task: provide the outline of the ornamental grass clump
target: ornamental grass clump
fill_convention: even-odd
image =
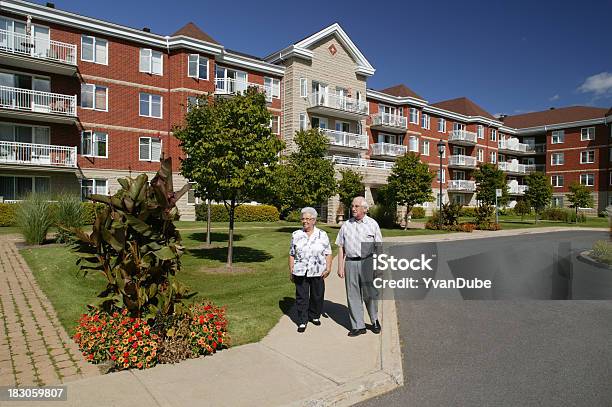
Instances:
[[[19,226],[24,239],[27,244],[38,245],[44,243],[48,232],[55,222],[55,212],[53,209],[53,204],[45,194],[41,194],[31,193],[19,204],[16,212],[17,224]]]
[[[55,206],[56,217],[55,222],[58,228],[56,239],[57,243],[66,243],[70,241],[70,229],[83,227],[84,221],[84,212],[83,205],[79,196],[74,194],[69,194],[65,193],[57,196]]]

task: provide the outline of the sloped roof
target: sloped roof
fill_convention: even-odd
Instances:
[[[572,122],[593,119],[602,118],[609,114],[612,109],[584,106],[571,106],[569,107],[556,108],[544,111],[527,113],[518,115],[508,116],[503,119],[504,125],[515,128],[526,128],[547,125]]]
[[[491,119],[496,120],[497,119],[481,107],[469,99],[465,97],[461,97],[459,98],[453,99],[439,102],[431,104],[431,106],[468,116],[480,116]]]
[[[398,97],[409,97],[424,100],[421,96],[417,94],[412,90],[403,84],[399,84],[385,89],[379,90],[379,92]]]
[[[177,36],[181,35],[196,39],[215,44],[220,44],[215,40],[207,34],[200,29],[197,25],[192,22],[189,22],[184,26],[174,33],[172,36]]]

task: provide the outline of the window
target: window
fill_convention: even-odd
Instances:
[[[443,118],[439,118],[438,121],[438,132],[446,132],[446,120]]]
[[[307,122],[307,117],[306,113],[300,113],[299,118],[299,129],[302,130],[306,130],[308,121]]]
[[[497,162],[497,152],[490,152],[490,162],[494,164]]]
[[[453,122],[453,130],[456,131],[465,131],[465,124],[455,122],[454,124]]]
[[[102,86],[91,84],[81,84],[81,106],[82,108],[98,110],[104,111],[108,111],[108,88]]]
[[[478,149],[477,152],[477,161],[479,162],[483,162],[484,160],[484,150],[480,149]]]
[[[141,117],[142,116],[158,118],[162,118],[162,96],[144,93],[140,93],[139,113]]]
[[[86,131],[82,131],[81,149],[81,153],[83,156],[107,158],[108,156],[108,142],[107,144],[108,136],[106,133],[98,132]]]
[[[430,153],[429,154],[430,142],[427,140],[423,140],[422,153],[422,155],[424,155],[428,156]]]
[[[563,187],[564,185],[564,176],[562,175],[552,175],[551,178],[551,183],[553,187]]]
[[[280,98],[280,80],[275,78],[265,77],[264,78],[264,87],[267,99],[276,98]]]
[[[142,72],[158,75],[163,75],[163,57],[161,52],[148,49],[140,48],[140,56],[139,71]]]
[[[307,79],[305,78],[300,78],[300,97],[304,97],[304,98],[308,96],[307,85]]]
[[[410,123],[417,124],[418,124],[418,116],[419,118],[418,110],[415,108],[410,108]]]
[[[594,186],[594,174],[580,174],[580,184],[582,184],[586,186]]]
[[[564,206],[563,197],[561,196],[553,196],[552,201],[552,206],[554,207],[558,207],[562,208]]]
[[[419,150],[419,143],[417,137],[413,136],[412,135],[409,139],[409,151],[414,152],[418,152]]]
[[[496,141],[497,139],[497,130],[495,129],[491,129],[490,136],[490,140],[492,141]]]
[[[107,65],[108,63],[108,43],[106,40],[90,36],[82,35],[81,42],[81,60],[84,61]]]
[[[200,98],[196,96],[188,96],[187,99],[187,112],[189,112],[192,107],[198,107],[200,104]]]
[[[580,162],[581,164],[590,163],[594,163],[595,159],[595,151],[593,150],[585,150],[587,151],[582,151],[580,157]]]
[[[477,128],[477,135],[479,139],[484,139],[484,126],[482,125],[478,125]]]
[[[108,195],[107,180],[103,179],[81,179],[81,188],[82,200],[87,200],[89,196],[95,194],[104,195]]]
[[[208,80],[209,62],[208,58],[202,56],[197,54],[190,54],[188,57],[188,77],[191,77],[204,80]]]
[[[0,196],[2,196],[4,200],[21,200],[26,198],[29,193],[46,193],[50,192],[50,178],[46,177],[10,176],[0,176]]]
[[[562,130],[558,131],[553,131],[552,134],[551,143],[554,144],[559,144],[564,142],[564,131]]]
[[[160,138],[144,137],[140,137],[139,142],[139,160],[144,161],[159,161],[161,153],[161,146],[162,142]]]
[[[430,129],[430,118],[428,114],[423,113],[422,115],[421,126],[422,128],[426,129]]]
[[[439,168],[437,171],[437,179],[439,183],[441,178],[441,182],[444,183],[445,181],[445,172],[442,168],[442,172]]]
[[[280,135],[280,116],[272,116],[272,118],[270,120],[270,128],[272,129],[272,133],[276,135]]]
[[[195,188],[196,184],[192,182],[190,182],[191,186],[187,193],[187,204],[192,205],[202,204],[202,200],[200,197],[196,196],[196,192]]]
[[[595,127],[590,127],[586,128],[581,128],[581,141],[594,140],[595,138]]]
[[[552,153],[551,156],[551,165],[563,165],[564,163],[564,153]]]

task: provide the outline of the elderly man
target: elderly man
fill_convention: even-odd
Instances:
[[[362,262],[372,256],[374,244],[383,242],[379,226],[375,220],[367,216],[368,204],[364,197],[357,197],[353,199],[351,209],[353,217],[343,224],[336,239],[336,244],[339,248],[338,259],[338,276],[345,279],[346,292],[351,324],[351,329],[347,336],[353,337],[366,333],[363,308],[363,303],[365,302],[372,326],[372,332],[378,334],[381,330],[381,326],[378,320],[378,307],[376,295],[368,286],[372,281],[372,276],[366,275],[373,272],[365,268]],[[362,242],[372,244],[363,246],[367,250],[362,254]]]

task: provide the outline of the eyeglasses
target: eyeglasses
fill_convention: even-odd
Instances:
[[[351,205],[351,208],[358,208],[364,206],[362,205]]]
[[[301,218],[302,221],[313,221],[316,219],[314,218]]]

